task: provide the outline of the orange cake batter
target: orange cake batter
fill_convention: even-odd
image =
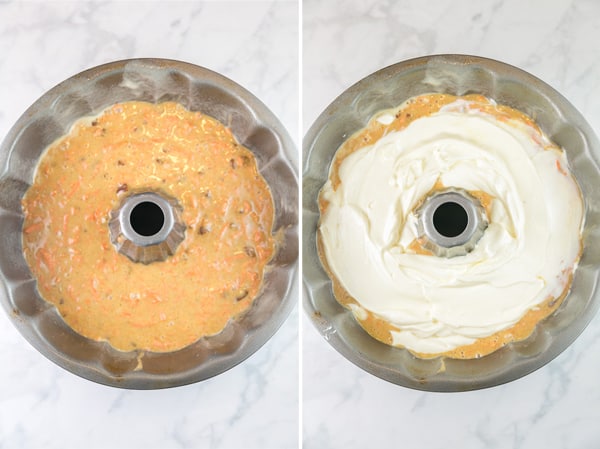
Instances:
[[[229,321],[248,309],[261,289],[265,267],[274,254],[275,242],[272,233],[274,206],[268,185],[259,173],[253,153],[237,143],[230,130],[218,121],[199,112],[191,112],[175,102],[156,104],[141,102],[127,102],[113,105],[95,118],[85,118],[76,122],[69,133],[52,144],[40,160],[34,182],[21,202],[24,213],[23,240],[24,254],[34,276],[41,296],[54,305],[71,328],[90,339],[109,342],[116,349],[126,351],[137,349],[164,352],[180,349],[203,337],[219,333]],[[110,212],[118,208],[125,196],[141,192],[161,192],[177,200],[182,209],[181,218],[186,227],[185,237],[174,254],[163,261],[148,264],[136,263],[117,251],[111,242],[108,224]]]
[[[480,95],[455,96],[446,94],[425,94],[410,99],[397,108],[376,114],[364,128],[347,139],[337,151],[330,167],[329,179],[319,196],[320,219],[317,242],[319,256],[333,284],[334,296],[342,305],[351,310],[360,325],[373,337],[389,345],[405,347],[418,357],[429,358],[442,355],[454,358],[470,359],[486,355],[513,341],[519,341],[531,335],[538,323],[557,309],[568,293],[574,270],[581,253],[581,194],[567,166],[564,151],[548,140],[530,117],[510,107],[499,105]],[[362,173],[374,169],[374,152],[378,144],[396,133],[400,133],[420,119],[447,112],[451,121],[461,114],[500,123],[508,129],[515,127],[525,131],[523,141],[530,141],[535,148],[552,160],[548,165],[566,184],[573,201],[567,205],[573,215],[572,253],[564,254],[564,266],[544,282],[556,284],[551,293],[545,294],[514,320],[496,324],[493,317],[486,316],[485,305],[486,297],[475,298],[473,303],[480,307],[481,328],[471,322],[461,327],[460,320],[462,300],[459,293],[453,300],[454,309],[451,313],[435,315],[440,307],[445,307],[443,294],[437,303],[428,297],[429,291],[445,281],[430,274],[427,265],[454,268],[462,263],[459,258],[449,259],[440,258],[423,246],[420,238],[408,238],[403,244],[401,237],[408,222],[391,218],[390,208],[408,207],[407,216],[414,215],[423,201],[433,193],[456,185],[444,182],[443,178],[454,166],[448,164],[421,194],[407,193],[396,205],[387,206],[395,200],[373,187],[380,173],[370,178],[362,177]],[[400,166],[391,154],[395,151],[403,157],[409,158],[399,146],[405,145],[407,153],[416,152],[436,139],[454,139],[455,128],[450,127],[439,135],[422,131],[423,141],[411,148],[409,143],[393,143],[377,154],[385,159],[383,166]],[[469,188],[460,185],[481,203],[493,225],[487,232],[495,233],[500,227],[493,220],[498,213],[498,204],[506,201],[485,188]],[[408,182],[407,177],[421,178],[427,174],[424,167],[427,162],[413,162],[408,176],[401,177],[397,169],[390,169],[391,176],[380,181],[384,187]],[[480,259],[475,259],[458,277],[447,282],[448,292],[460,288],[461,276],[494,256],[494,251],[486,249]],[[485,136],[473,124],[465,125],[467,140],[456,148],[471,144],[471,135],[486,147]],[[444,140],[430,157],[443,159],[454,143]],[[366,265],[389,268],[389,275],[368,277]],[[414,296],[397,279],[402,279],[414,276]],[[508,228],[507,234],[517,241],[520,232],[515,224],[515,229]],[[388,214],[374,215],[380,200]],[[481,274],[478,281],[465,281],[467,290],[483,280]],[[382,233],[375,231],[383,219],[388,220]],[[395,288],[395,294],[383,301],[380,297]],[[397,265],[408,260],[417,261],[397,269]],[[380,240],[384,241],[381,246],[363,247]],[[545,217],[539,216],[534,225],[547,222]],[[454,163],[464,163],[466,156],[461,155]],[[358,168],[359,157],[369,162]],[[416,191],[412,184],[402,193]],[[393,286],[387,290],[378,286],[388,283]],[[484,175],[481,184],[486,185],[488,179]],[[440,324],[449,315],[448,324]],[[357,248],[353,253],[347,249],[352,246]],[[472,312],[464,310],[465,317]]]

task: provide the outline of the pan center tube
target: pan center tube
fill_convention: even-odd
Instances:
[[[488,221],[486,213],[479,200],[463,189],[451,188],[441,191],[435,192],[426,199],[417,211],[419,237],[424,247],[436,255],[442,257],[452,257],[465,255],[473,250],[487,227]]]
[[[130,195],[123,200],[117,209],[113,210],[110,215],[109,227],[112,242],[116,249],[133,261],[146,264],[163,260],[174,254],[178,246],[185,237],[185,227],[180,218],[181,208],[175,199],[158,192],[144,192]]]

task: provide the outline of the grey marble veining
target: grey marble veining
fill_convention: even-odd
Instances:
[[[4,313],[0,315],[0,396],[0,448],[26,447],[71,448],[166,448],[189,447],[241,448],[296,448],[298,410],[297,309],[272,340],[242,365],[202,383],[170,390],[145,392],[117,390],[97,385],[67,373],[42,357],[18,334]],[[7,2],[0,2],[0,137],[4,136],[23,111],[47,89],[83,69],[115,59],[152,56],[186,60],[220,72],[252,91],[276,113],[298,144],[297,3],[285,1],[156,2]],[[334,351],[303,316],[303,401],[304,447],[311,449],[380,447],[473,448],[596,448],[600,439],[597,374],[600,358],[600,323],[597,317],[569,349],[547,366],[516,382],[487,390],[457,394],[434,394],[414,391],[392,385],[363,372]],[[600,127],[600,45],[600,4],[592,0],[522,1],[361,0],[303,0],[303,133],[337,94],[373,71],[404,59],[435,53],[468,53],[502,60],[527,70],[562,92],[598,131]]]
[[[596,317],[572,346],[547,366],[517,381],[487,390],[447,394],[418,392],[390,384],[362,371],[337,353],[317,332],[307,318],[303,316],[303,440],[305,449],[388,447],[521,449],[534,448],[596,448],[600,443],[600,413],[597,368],[600,364],[600,317]],[[305,0],[303,4],[303,132],[307,130],[325,107],[345,89],[374,71],[402,60],[430,54],[465,53],[497,59],[519,67],[537,76],[558,90],[578,108],[596,132],[600,132],[600,48],[600,3],[590,0],[525,1],[519,0],[500,0],[491,2],[434,0],[426,2],[415,0],[386,1],[360,0],[340,2]]]
[[[295,448],[298,442],[298,310],[295,309],[279,331],[264,347],[240,365],[214,378],[190,386],[158,391],[127,391],[101,386],[75,376],[54,365],[34,350],[16,330],[4,312],[0,315],[0,448],[224,448]],[[47,90],[68,77],[88,68],[110,61],[135,57],[153,57],[177,59],[203,66],[227,76],[256,95],[279,117],[297,144],[298,140],[298,4],[294,1],[159,2],[155,1],[103,2],[44,1],[28,2],[0,2],[0,139],[4,136],[25,109]],[[290,158],[297,166],[298,154],[290,154]]]

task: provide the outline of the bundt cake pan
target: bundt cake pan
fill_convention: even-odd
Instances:
[[[421,390],[436,391],[463,391],[495,386],[521,377],[545,365],[570,345],[584,329],[596,312],[600,301],[597,286],[600,268],[600,248],[596,243],[600,238],[600,173],[599,169],[600,145],[592,130],[580,113],[558,92],[537,78],[515,67],[494,60],[464,55],[436,55],[404,61],[371,74],[346,90],[325,109],[305,135],[303,154],[303,262],[304,308],[316,328],[333,347],[349,360],[369,373],[399,385]],[[512,343],[489,355],[478,359],[460,360],[442,357],[426,360],[417,358],[405,349],[388,346],[370,337],[355,320],[351,312],[339,305],[333,296],[331,283],[319,260],[316,245],[316,234],[319,217],[317,196],[328,177],[329,167],[335,152],[348,137],[365,126],[375,112],[398,106],[412,96],[433,92],[460,95],[477,93],[521,111],[533,118],[552,140],[565,149],[573,172],[582,190],[585,203],[585,225],[583,233],[583,252],[570,292],[559,309],[537,326],[533,334],[524,341]]]
[[[0,149],[0,301],[21,334],[41,353],[60,366],[80,376],[100,383],[124,388],[151,389],[188,384],[214,376],[238,364],[260,348],[276,331],[288,315],[297,300],[290,295],[297,276],[298,240],[298,190],[293,143],[282,125],[263,103],[242,87],[221,75],[201,67],[178,61],[159,59],[136,59],[108,63],[83,72],[70,78],[48,91],[25,112],[8,133]],[[275,212],[274,232],[282,234],[281,244],[266,271],[263,290],[246,313],[231,321],[219,335],[203,338],[182,350],[166,353],[156,353],[143,351],[119,352],[106,343],[89,340],[74,332],[62,319],[56,308],[42,299],[22,252],[21,235],[23,219],[20,201],[33,179],[37,164],[45,148],[58,137],[67,133],[74,122],[83,116],[94,115],[113,104],[132,100],[152,102],[176,101],[191,110],[208,114],[230,127],[238,141],[254,153],[260,171],[270,186],[274,200]]]

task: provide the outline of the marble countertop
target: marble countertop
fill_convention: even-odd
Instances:
[[[4,312],[0,313],[0,443],[1,449],[24,448],[232,448],[293,448],[298,446],[298,311],[297,307],[272,339],[242,364],[212,379],[185,387],[153,391],[127,391],[98,385],[66,372],[35,351],[17,331]],[[14,122],[44,92],[63,80],[83,70],[109,61],[137,57],[153,57],[177,59],[203,66],[229,77],[255,94],[279,117],[297,144],[298,140],[298,5],[296,1],[192,2],[25,2],[0,2],[0,138],[4,137]],[[289,156],[297,164],[298,154]],[[298,289],[291,293],[298,297]]]
[[[517,381],[491,389],[462,393],[427,393],[396,386],[362,371],[330,347],[303,314],[301,327],[303,363],[303,440],[305,449],[397,447],[442,448],[597,448],[600,440],[600,389],[596,371],[600,363],[600,317],[596,317],[571,347],[545,367]],[[305,132],[326,106],[345,89],[374,71],[402,60],[430,54],[465,53],[497,59],[519,67],[537,76],[558,90],[578,108],[595,130],[600,131],[600,48],[597,43],[600,36],[600,3],[590,0],[557,0],[552,2],[512,0],[481,2],[467,0],[395,1],[358,0],[341,2],[305,0],[303,4],[303,127]]]
[[[72,375],[46,360],[23,339],[3,312],[0,317],[0,449],[9,448],[291,448],[298,446],[299,392],[298,323],[301,318],[302,356],[302,440],[306,449],[386,447],[460,448],[596,448],[600,439],[600,390],[597,386],[596,369],[600,364],[600,317],[596,317],[576,342],[549,365],[517,381],[487,390],[452,394],[426,393],[399,387],[374,377],[349,362],[329,346],[297,308],[274,337],[254,355],[240,365],[212,379],[185,387],[153,391],[130,391],[101,386]],[[185,60],[222,73],[253,92],[279,117],[296,142],[321,112],[343,90],[375,70],[411,57],[440,53],[465,53],[495,58],[523,68],[556,88],[582,112],[594,129],[600,130],[600,18],[600,4],[594,0],[516,1],[478,2],[474,0],[393,1],[349,0],[303,0],[302,130],[298,125],[298,4],[294,1],[245,1],[205,2],[0,2],[0,138],[39,95],[76,72],[108,61],[136,57],[159,57]]]

